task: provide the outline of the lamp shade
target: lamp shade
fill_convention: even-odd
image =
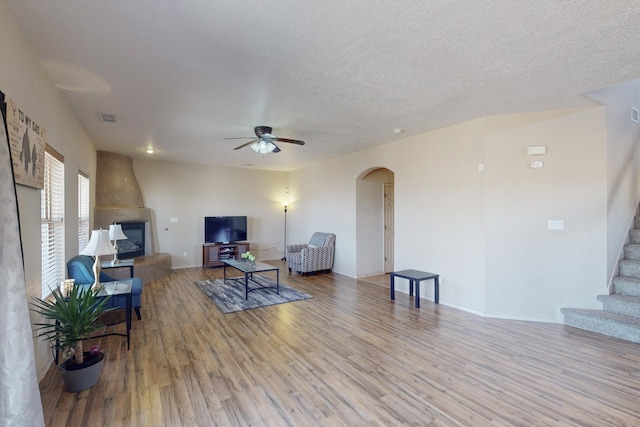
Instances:
[[[100,229],[101,230],[92,230],[92,232],[90,240],[86,247],[79,253],[82,255],[95,256],[110,255],[116,253],[115,249],[111,243],[109,236],[109,231]]]
[[[123,232],[121,224],[111,224],[109,227],[109,239],[113,241],[126,239],[128,238]]]
[[[262,139],[258,141],[257,141],[250,146],[253,150],[257,152],[262,154],[266,154],[274,151],[276,147],[272,142]]]

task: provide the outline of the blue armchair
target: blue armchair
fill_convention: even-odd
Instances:
[[[67,270],[69,279],[75,279],[75,283],[79,285],[90,285],[94,283],[93,266],[94,260],[91,256],[77,255],[67,262]],[[132,295],[132,306],[136,313],[138,320],[142,320],[140,310],[141,305],[142,281],[140,278],[133,278]],[[126,308],[126,301],[124,296],[113,296],[110,301],[110,307],[119,308]],[[117,280],[100,271],[100,282],[108,282]]]

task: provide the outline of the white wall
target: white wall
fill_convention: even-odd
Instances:
[[[16,103],[45,129],[47,143],[64,156],[65,173],[65,255],[67,260],[78,252],[77,213],[77,174],[79,169],[88,174],[91,180],[91,186],[95,185],[96,150],[91,142],[35,55],[31,47],[7,9],[4,3],[0,2],[0,55],[3,59],[0,69],[0,89],[8,98],[12,98]],[[41,247],[40,224],[40,190],[18,185],[17,190],[25,268],[26,289],[29,296],[41,296]],[[36,361],[39,378],[43,377],[52,359],[48,344],[35,341]]]
[[[492,316],[551,321],[558,320],[558,307],[567,301],[604,289],[606,285],[606,201],[605,113],[602,107],[589,109],[499,116],[479,119],[409,138],[289,173],[290,187],[304,196],[296,206],[296,216],[292,225],[291,240],[305,241],[313,231],[332,231],[337,234],[336,271],[354,278],[357,268],[355,229],[357,224],[355,187],[357,176],[373,167],[386,167],[395,173],[395,270],[414,268],[441,274],[441,303]],[[548,145],[544,169],[530,170],[526,149],[527,145]],[[565,230],[557,233],[547,230],[548,219],[565,220]],[[432,298],[432,287],[424,286],[424,296]],[[486,171],[478,171],[481,163]]]
[[[204,241],[204,216],[246,215],[248,219],[248,239],[251,251],[259,260],[282,259],[284,236],[284,219],[283,202],[286,195],[287,173],[239,168],[216,167],[141,159],[133,159],[135,173],[143,195],[145,206],[151,209],[155,228],[152,233],[157,239],[155,251],[172,254],[172,268],[202,266],[202,245]],[[173,217],[178,222],[170,222]]]

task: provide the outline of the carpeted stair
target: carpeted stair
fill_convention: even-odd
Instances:
[[[614,289],[612,295],[600,295],[596,298],[603,303],[603,310],[568,308],[564,308],[560,311],[564,314],[564,323],[567,325],[630,341],[640,343],[640,217],[635,217],[635,229],[630,231],[629,242],[624,249],[625,258],[619,262],[619,276],[615,277],[613,281]]]

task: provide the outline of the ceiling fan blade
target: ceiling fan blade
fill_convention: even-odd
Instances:
[[[274,150],[272,150],[272,153],[278,153],[282,150],[272,141],[271,143],[275,146]]]
[[[304,145],[305,143],[304,141],[298,140],[289,139],[277,137],[273,138],[272,139],[272,140],[277,141],[291,143],[299,145]]]
[[[223,138],[223,140],[231,140],[244,139],[248,139],[255,138],[255,136],[251,136],[253,137],[237,137],[227,138]]]
[[[234,148],[234,150],[238,150],[254,143],[258,141],[259,140],[253,140]]]

